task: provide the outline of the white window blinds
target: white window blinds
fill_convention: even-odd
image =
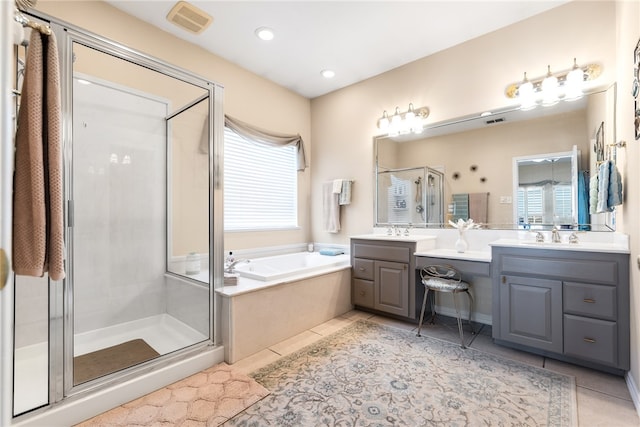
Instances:
[[[251,142],[225,127],[224,150],[224,227],[226,231],[240,231],[294,228],[298,226],[297,217],[297,152],[295,146],[273,147]]]

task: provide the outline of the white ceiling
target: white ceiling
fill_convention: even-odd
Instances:
[[[177,1],[159,0],[106,0],[111,4],[127,13],[197,45],[225,59],[308,98],[316,97],[371,77],[527,18],[567,2],[562,0],[445,1],[206,1],[190,0],[191,4],[205,11],[213,17],[213,22],[201,35],[195,35],[167,21],[166,16]],[[253,32],[261,26],[272,28],[276,37],[270,42],[259,40]],[[325,79],[319,73],[324,69],[331,69],[337,74],[331,79]]]

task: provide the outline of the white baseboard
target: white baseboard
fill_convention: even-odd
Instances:
[[[640,417],[640,391],[631,374],[628,371],[625,376],[625,380],[637,413]]]

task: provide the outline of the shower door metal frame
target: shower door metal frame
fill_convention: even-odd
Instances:
[[[215,289],[222,287],[223,252],[222,173],[224,115],[223,110],[223,86],[185,70],[42,13],[28,13],[32,17],[48,22],[58,41],[60,65],[62,116],[62,130],[65,191],[65,220],[66,264],[67,278],[58,282],[51,281],[50,297],[49,340],[49,404],[42,409],[71,396],[80,396],[115,385],[121,384],[130,379],[197,354],[207,347],[221,345],[220,324],[216,318],[221,303],[216,295]],[[72,204],[72,178],[71,174],[73,135],[72,116],[73,46],[74,42],[82,45],[207,90],[209,102],[209,253],[209,339],[156,359],[141,366],[137,366],[78,386],[73,386],[73,271],[71,267],[73,261],[72,212],[69,208]]]

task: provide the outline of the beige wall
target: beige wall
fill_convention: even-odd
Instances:
[[[285,133],[300,133],[306,143],[309,162],[312,156],[310,148],[310,104],[309,100],[189,43],[128,15],[105,3],[97,1],[44,1],[38,3],[38,10],[69,23],[85,29],[197,74],[224,86],[224,113],[262,128]],[[225,234],[225,249],[229,250],[251,247],[284,245],[310,241],[310,202],[309,195],[311,168],[299,174],[299,214],[300,228],[296,230],[275,232],[229,233]]]
[[[604,88],[616,79],[615,44],[615,2],[573,2],[550,11],[351,86],[312,100],[312,136],[313,176],[311,185],[313,237],[315,241],[326,242],[347,243],[350,235],[370,232],[373,224],[373,137],[377,134],[376,123],[383,110],[393,111],[397,105],[404,111],[411,101],[415,107],[427,106],[431,110],[428,122],[432,123],[506,106],[509,102],[503,92],[508,85],[521,79],[525,70],[531,78],[543,76],[548,64],[559,70],[570,68],[574,56],[581,63],[596,62],[602,65],[603,71],[598,84]],[[342,208],[340,234],[329,234],[322,229],[322,211],[321,186],[324,181],[343,177],[355,179],[352,204]],[[510,168],[510,163],[499,167]]]
[[[630,271],[630,282],[631,286],[630,299],[631,323],[631,370],[630,374],[636,387],[640,387],[640,275],[637,260],[640,260],[640,224],[638,220],[640,216],[640,141],[635,141],[633,121],[634,101],[631,95],[631,87],[633,68],[633,51],[640,37],[640,2],[636,1],[617,2],[616,15],[616,51],[618,63],[617,74],[618,87],[616,139],[626,141],[626,148],[618,150],[619,156],[617,163],[624,178],[624,203],[620,214],[617,219],[619,227],[622,232],[629,234],[631,246]]]

